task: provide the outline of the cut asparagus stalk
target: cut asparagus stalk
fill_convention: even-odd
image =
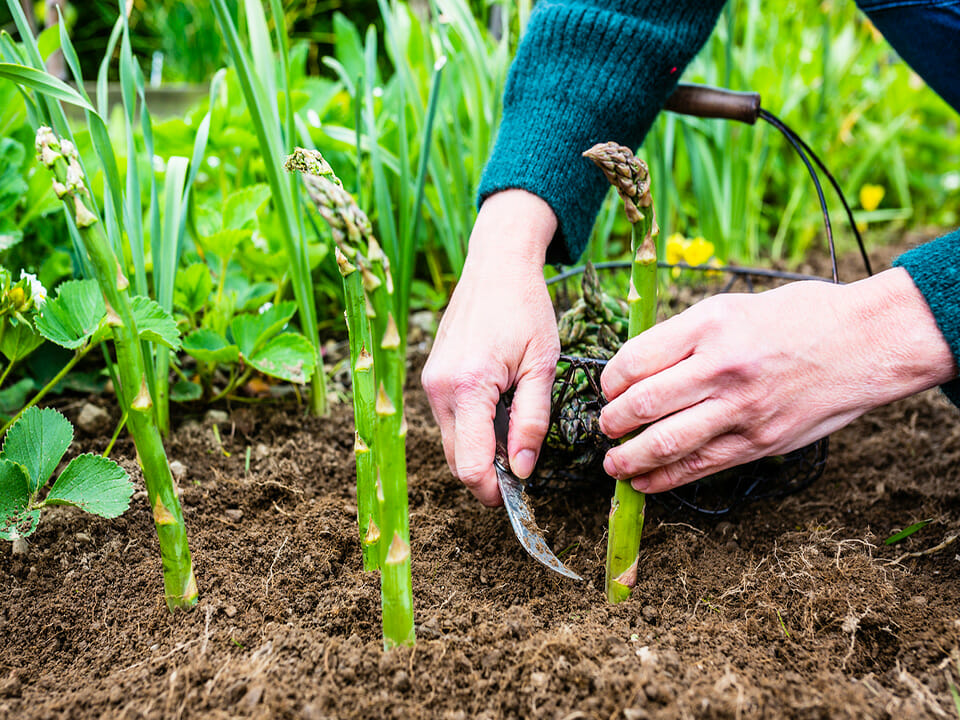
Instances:
[[[657,291],[657,256],[654,238],[658,232],[653,210],[648,169],[644,162],[635,157],[630,149],[615,143],[602,143],[583,153],[598,165],[624,201],[627,218],[632,225],[631,248],[633,256],[628,301],[629,312],[628,337],[633,337],[654,325],[656,317]],[[617,480],[610,511],[605,578],[605,589],[609,603],[618,603],[629,597],[636,583],[639,549],[645,513],[645,496],[632,488],[629,480]]]
[[[107,320],[111,327],[116,351],[121,393],[128,411],[127,424],[134,441],[158,535],[162,562],[166,602],[170,610],[191,608],[197,603],[198,593],[183,517],[146,381],[145,363],[132,309],[128,281],[106,237],[99,219],[83,202],[89,194],[76,149],[70,141],[58,139],[50,128],[42,127],[37,132],[37,152],[39,161],[53,173],[53,189],[63,202],[75,223],[107,306]]]
[[[303,173],[308,193],[322,216],[330,226],[341,257],[351,268],[341,265],[347,295],[348,329],[351,335],[351,352],[358,352],[369,342],[376,391],[372,416],[368,399],[356,406],[358,434],[363,426],[373,428],[372,439],[364,439],[364,444],[372,451],[377,467],[375,487],[372,492],[378,512],[373,514],[377,523],[378,555],[381,574],[382,621],[385,648],[413,644],[415,640],[412,594],[405,445],[407,431],[403,413],[403,385],[405,377],[403,346],[393,314],[393,283],[387,259],[374,238],[367,217],[342,187],[318,152],[298,149],[287,160],[286,169]],[[368,500],[360,500],[360,468],[358,463],[358,508],[368,506]],[[351,366],[356,370],[357,362],[355,358]],[[368,414],[362,421],[360,413]]]

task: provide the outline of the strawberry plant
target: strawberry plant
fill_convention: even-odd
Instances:
[[[39,409],[34,407],[28,410],[7,432],[0,455],[0,539],[13,541],[30,536],[37,528],[43,508],[53,505],[68,505],[105,518],[115,518],[127,510],[134,489],[126,471],[115,462],[99,455],[83,454],[72,459],[57,477],[44,499],[38,497],[56,470],[73,439],[73,427],[67,418],[53,408]]]

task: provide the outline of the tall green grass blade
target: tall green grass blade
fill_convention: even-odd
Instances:
[[[270,108],[264,108],[274,121],[274,125],[279,129],[279,116],[276,109],[277,89],[275,67],[276,61],[273,47],[270,40],[268,25],[261,0],[244,0],[244,8],[247,24],[247,30],[253,67],[257,69],[258,77],[261,82],[266,100],[270,103]],[[276,21],[282,28],[283,22],[282,13]]]
[[[411,286],[415,268],[415,257],[419,246],[420,226],[427,179],[427,169],[433,143],[433,127],[437,111],[442,73],[447,58],[442,58],[434,66],[427,109],[426,119],[421,140],[419,166],[417,171],[415,197],[412,209],[412,227],[402,243],[397,281],[399,285],[397,318],[401,339],[406,338],[409,316]]]
[[[0,63],[0,76],[29,88],[50,98],[62,101],[93,112],[93,108],[86,99],[75,90],[62,81],[44,72],[29,67],[6,63]]]
[[[127,159],[125,192],[125,227],[134,269],[134,286],[138,295],[146,296],[149,292],[147,282],[143,219],[140,182],[134,133],[137,113],[137,97],[134,64],[128,23],[121,6],[122,32],[119,71],[122,104],[124,115],[124,133]],[[146,156],[152,161],[152,152]]]
[[[181,231],[184,225],[181,215],[185,206],[185,200],[188,159],[176,156],[169,159],[166,169],[164,200],[163,226],[161,235],[153,239],[153,271],[156,299],[162,309],[172,313],[175,278],[179,262]],[[154,399],[158,424],[163,434],[169,433],[169,374],[170,354],[169,349],[157,346],[155,350],[156,381]]]
[[[377,85],[378,71],[377,73],[378,49],[376,28],[372,25],[367,31],[365,43],[365,71],[363,87],[364,93],[364,131],[369,142],[370,154],[370,166],[373,179],[376,219],[379,235],[391,263],[396,264],[399,256],[399,250],[393,203],[389,189],[389,181],[381,158],[380,135],[377,120],[375,100],[375,90],[383,91]],[[398,162],[401,175],[403,171],[403,164]]]

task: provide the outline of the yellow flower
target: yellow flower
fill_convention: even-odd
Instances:
[[[707,241],[702,237],[698,237],[689,241],[684,251],[683,255],[685,262],[692,266],[697,266],[705,264],[714,255],[714,246],[712,242]]]
[[[665,257],[667,264],[674,265],[683,261],[685,250],[688,242],[682,234],[678,233],[674,233],[667,238]]]
[[[860,203],[862,208],[869,212],[877,209],[885,194],[885,190],[883,186],[866,184],[861,187],[859,194]]]

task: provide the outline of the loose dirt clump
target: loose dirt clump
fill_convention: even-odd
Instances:
[[[956,718],[949,687],[960,683],[960,558],[956,544],[928,552],[960,532],[960,417],[935,390],[874,412],[832,436],[827,471],[811,488],[784,499],[751,504],[717,520],[678,514],[652,501],[641,551],[639,584],[633,599],[613,608],[601,592],[609,483],[535,498],[537,518],[566,564],[586,579],[570,582],[535,564],[519,547],[503,511],[483,508],[450,476],[424,395],[412,382],[408,403],[411,525],[418,641],[416,649],[381,651],[378,576],[361,572],[353,490],[352,420],[349,405],[338,404],[327,420],[306,419],[296,407],[236,408],[227,417],[181,418],[169,445],[170,457],[183,464],[182,498],[202,599],[194,612],[169,615],[163,602],[158,552],[149,509],[141,494],[124,517],[108,521],[53,507],[22,557],[0,552],[0,718],[442,718],[555,718],[559,720],[675,718]],[[896,546],[883,544],[892,533],[924,518],[932,522]],[[114,451],[143,489],[130,443]],[[103,449],[108,438],[80,437],[75,451]],[[63,409],[79,413],[84,400]]]

